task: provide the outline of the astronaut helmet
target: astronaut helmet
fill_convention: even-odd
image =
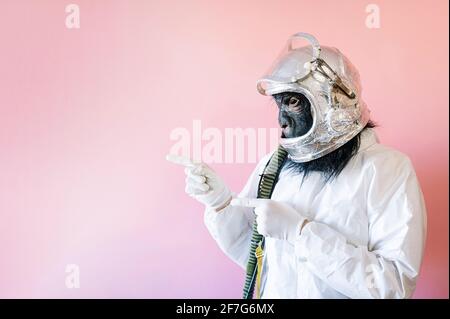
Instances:
[[[261,94],[271,96],[275,94],[286,92],[293,92],[303,94],[310,102],[313,121],[312,125],[308,132],[301,136],[289,138],[281,137],[279,142],[287,151],[291,160],[295,162],[307,162],[321,157],[339,148],[363,130],[369,120],[369,110],[361,96],[362,90],[358,71],[353,65],[337,48],[321,46],[315,37],[306,33],[297,33],[290,37],[284,49],[266,75],[257,81],[257,89]],[[306,45],[295,47],[295,42],[306,40]]]

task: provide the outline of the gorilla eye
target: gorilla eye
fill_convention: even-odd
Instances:
[[[295,97],[291,97],[289,100],[289,104],[288,102],[289,107],[296,107],[298,105],[299,101],[299,99]]]

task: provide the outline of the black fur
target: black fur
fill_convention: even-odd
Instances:
[[[362,131],[360,133],[336,150],[315,160],[303,163],[297,163],[287,159],[284,167],[291,170],[296,173],[303,174],[303,180],[312,172],[321,172],[326,182],[328,182],[337,177],[348,163],[353,156],[358,152],[360,144],[361,135]],[[376,125],[371,121],[369,121],[363,130],[363,131],[369,128],[374,128]]]

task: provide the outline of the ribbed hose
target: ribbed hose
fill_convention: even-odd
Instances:
[[[272,156],[265,168],[259,182],[258,193],[257,198],[263,198],[270,199],[274,188],[277,181],[280,170],[287,156],[287,152],[283,147],[279,146],[276,152]],[[249,258],[246,270],[246,277],[243,292],[243,299],[252,299],[253,297],[257,271],[256,262],[257,264],[257,260],[255,253],[257,247],[260,242],[263,249],[264,247],[264,238],[257,230],[257,223],[255,218],[253,229],[249,253]]]

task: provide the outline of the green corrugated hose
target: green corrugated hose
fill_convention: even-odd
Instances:
[[[272,156],[265,168],[259,182],[258,193],[257,198],[263,198],[270,199],[283,164],[287,156],[287,152],[283,147],[279,146],[276,152]],[[253,230],[249,254],[249,258],[246,270],[246,277],[243,292],[243,299],[251,299],[253,298],[255,283],[257,275],[257,269],[256,265],[257,261],[255,254],[256,249],[259,244],[264,248],[264,238],[257,230],[256,218],[253,225]]]

